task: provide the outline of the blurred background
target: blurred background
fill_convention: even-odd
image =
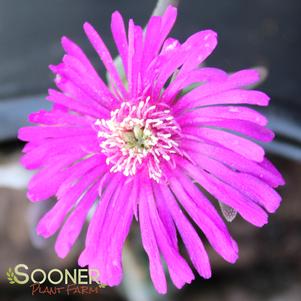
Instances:
[[[270,119],[270,126],[277,134],[276,140],[267,147],[270,158],[282,172],[288,184],[279,190],[283,197],[283,203],[277,213],[270,217],[270,223],[262,229],[255,228],[238,217],[228,226],[240,247],[240,258],[235,266],[227,264],[208,247],[212,260],[213,276],[208,282],[198,278],[190,285],[180,291],[171,288],[169,295],[162,298],[156,296],[148,282],[148,273],[144,267],[146,262],[140,251],[137,230],[134,226],[130,239],[131,246],[125,255],[125,282],[118,288],[105,288],[98,295],[72,296],[73,300],[140,301],[165,300],[204,301],[222,300],[227,301],[301,301],[301,101],[300,97],[301,77],[300,47],[301,43],[301,0],[288,0],[284,1],[266,0],[243,1],[239,0],[186,0],[180,2],[178,21],[171,35],[182,41],[195,32],[209,27],[219,33],[219,46],[207,61],[207,65],[219,67],[231,72],[239,69],[260,66],[265,74],[268,70],[268,77],[260,87],[272,97],[271,106],[263,111]],[[118,0],[0,0],[0,240],[0,300],[40,300],[46,297],[42,295],[32,296],[28,286],[9,285],[5,275],[8,268],[24,262],[30,267],[47,269],[76,267],[77,257],[81,249],[81,242],[77,244],[72,253],[64,261],[56,258],[53,248],[54,240],[44,241],[35,236],[34,226],[50,202],[32,206],[26,198],[26,184],[31,175],[19,166],[20,151],[23,145],[16,138],[18,128],[27,124],[27,116],[30,112],[51,107],[44,99],[48,88],[53,86],[51,72],[47,69],[50,63],[57,64],[63,54],[60,42],[61,35],[66,35],[82,46],[90,58],[97,62],[96,55],[84,36],[82,25],[85,20],[91,22],[101,34],[112,53],[116,54],[109,28],[111,13],[116,9],[121,11],[126,20],[132,16],[138,24],[145,25],[156,4],[156,0]],[[69,299],[64,295],[52,297],[60,300]],[[100,65],[99,73],[105,74]]]

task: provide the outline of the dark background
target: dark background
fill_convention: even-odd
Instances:
[[[197,280],[190,286],[179,292],[172,292],[169,299],[193,301],[205,300],[254,301],[260,300],[281,301],[301,301],[301,295],[301,152],[301,102],[300,98],[301,70],[300,50],[301,42],[301,0],[256,0],[252,1],[230,0],[185,0],[180,3],[178,21],[171,35],[182,41],[195,32],[209,27],[219,33],[219,45],[207,62],[208,65],[223,68],[229,72],[244,68],[263,66],[268,69],[269,77],[260,87],[272,97],[271,106],[265,112],[270,118],[270,127],[277,132],[277,139],[268,147],[272,160],[284,174],[288,185],[281,190],[283,204],[279,211],[270,218],[270,224],[259,230],[247,224],[238,218],[229,226],[240,246],[240,259],[235,266],[228,265],[212,253],[213,277],[210,281]],[[61,35],[66,35],[81,45],[94,63],[98,63],[96,56],[84,35],[81,25],[86,21],[91,22],[101,34],[111,51],[116,54],[110,32],[110,16],[115,9],[119,10],[127,21],[130,17],[143,26],[147,21],[157,1],[125,0],[0,0],[0,183],[21,181],[17,162],[21,145],[16,140],[17,129],[25,124],[28,113],[50,106],[43,98],[49,87],[53,86],[51,73],[48,69],[48,64],[58,64],[63,54],[60,42]],[[78,249],[64,262],[55,258],[52,241],[46,245],[34,239],[35,247],[31,244],[33,217],[21,183],[15,190],[8,184],[0,189],[0,300],[31,300],[29,288],[9,286],[5,278],[6,269],[21,262],[47,268],[75,266]],[[105,289],[98,300],[126,300],[125,290]],[[76,298],[82,300],[94,298],[86,296]],[[99,71],[104,74],[100,66]]]

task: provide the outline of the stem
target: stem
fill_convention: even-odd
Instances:
[[[179,4],[180,0],[158,0],[158,1],[154,10],[153,11],[152,15],[159,16],[163,15],[163,14],[168,6],[171,5],[175,6],[176,8]]]

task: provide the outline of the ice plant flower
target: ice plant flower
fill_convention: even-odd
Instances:
[[[47,238],[59,231],[55,246],[58,257],[65,257],[77,239],[91,209],[95,208],[87,230],[85,246],[79,258],[79,265],[99,269],[101,282],[111,286],[118,285],[122,279],[122,249],[134,217],[139,222],[143,246],[149,258],[150,276],[158,293],[165,293],[168,287],[162,262],[164,260],[172,281],[178,289],[195,279],[191,266],[204,278],[209,278],[211,274],[209,259],[203,243],[197,232],[199,228],[216,252],[229,262],[234,263],[238,257],[238,248],[216,206],[219,202],[226,218],[231,220],[236,213],[259,228],[268,222],[268,213],[275,212],[281,200],[274,188],[285,183],[280,174],[266,158],[264,150],[256,141],[269,142],[274,138],[273,132],[266,128],[267,118],[246,105],[268,106],[269,97],[262,92],[245,88],[259,81],[259,74],[254,70],[244,70],[229,74],[219,69],[199,66],[211,53],[217,45],[217,34],[211,30],[197,32],[182,43],[175,39],[167,37],[176,19],[177,10],[170,6],[163,16],[152,16],[144,30],[130,19],[127,31],[121,16],[117,11],[112,14],[111,30],[122,62],[126,81],[122,77],[101,37],[89,23],[84,23],[84,31],[108,72],[108,85],[100,77],[82,50],[73,42],[65,37],[61,41],[66,53],[61,63],[50,68],[56,76],[55,80],[58,90],[49,90],[48,100],[53,103],[53,109],[30,114],[29,120],[38,125],[21,128],[18,137],[26,142],[22,164],[29,169],[39,169],[28,185],[28,197],[32,202],[41,201],[56,195],[57,201],[51,210],[44,215],[37,226],[37,233]],[[178,235],[182,240],[190,259],[190,265],[180,252]],[[212,196],[211,200],[204,194],[205,190]]]

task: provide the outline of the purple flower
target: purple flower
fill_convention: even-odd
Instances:
[[[245,88],[259,81],[259,74],[254,70],[243,70],[230,75],[219,69],[199,66],[211,53],[217,45],[217,34],[210,30],[197,32],[181,44],[178,40],[167,37],[176,19],[177,10],[170,6],[162,17],[152,16],[145,31],[130,19],[127,34],[121,15],[117,12],[113,13],[111,27],[114,39],[124,67],[125,81],[100,36],[90,24],[86,23],[83,29],[109,74],[108,85],[101,79],[84,53],[75,43],[64,37],[61,42],[66,52],[61,63],[50,68],[56,75],[55,82],[59,91],[50,89],[48,98],[54,105],[52,111],[41,111],[30,115],[30,121],[38,125],[20,129],[18,138],[28,142],[24,149],[23,164],[27,169],[40,169],[28,185],[28,198],[34,202],[47,199],[55,195],[58,200],[51,210],[42,218],[37,227],[38,234],[48,238],[60,229],[56,242],[55,249],[59,257],[66,257],[79,235],[90,211],[96,205],[87,233],[85,247],[80,256],[78,264],[101,270],[100,281],[111,286],[118,285],[122,278],[122,248],[134,217],[139,221],[143,246],[149,258],[150,276],[158,293],[165,293],[167,288],[162,259],[166,264],[172,281],[176,287],[180,288],[194,279],[193,271],[179,251],[178,232],[186,248],[193,266],[202,277],[209,278],[211,274],[209,259],[203,243],[191,221],[198,226],[214,249],[228,262],[233,263],[238,259],[238,248],[217,210],[199,188],[208,192],[219,202],[224,213],[230,221],[236,213],[259,228],[268,222],[268,213],[274,213],[282,199],[273,188],[285,183],[280,174],[265,157],[264,149],[254,141],[269,142],[274,138],[273,132],[266,128],[267,120],[263,115],[244,105],[268,106],[269,98],[265,93]]]

